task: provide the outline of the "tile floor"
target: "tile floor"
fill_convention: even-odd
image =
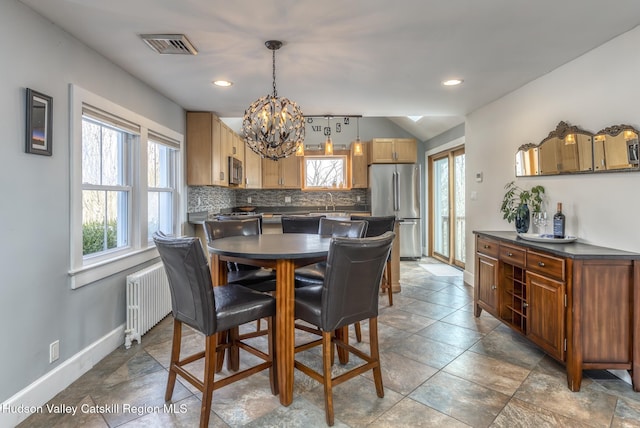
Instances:
[[[435,276],[420,265],[437,262],[427,258],[417,262],[401,261],[401,293],[394,295],[394,307],[388,307],[386,296],[380,299],[379,332],[385,396],[378,399],[370,373],[362,375],[334,388],[336,427],[632,427],[640,427],[640,393],[633,392],[630,385],[605,371],[586,372],[580,393],[569,392],[563,367],[520,336],[487,314],[475,319],[472,312],[472,289],[464,284],[461,276]],[[24,421],[19,427],[196,427],[199,419],[200,394],[186,383],[176,384],[171,408],[163,409],[172,322],[170,315],[143,337],[141,346],[136,343],[128,351],[121,346],[49,403],[78,406],[78,414],[37,414]],[[296,370],[293,404],[284,408],[270,392],[265,372],[214,392],[210,427],[325,427],[322,386]],[[297,356],[308,364],[320,368],[320,351],[316,348]],[[197,333],[185,332],[185,347],[200,348],[202,341]],[[366,323],[362,332],[367,342]],[[358,362],[353,356],[349,366]]]

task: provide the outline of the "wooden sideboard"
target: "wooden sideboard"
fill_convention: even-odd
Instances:
[[[583,369],[607,369],[628,370],[631,375],[634,391],[640,391],[640,254],[580,243],[540,243],[523,240],[514,232],[492,231],[474,231],[476,241],[474,303],[475,316],[479,317],[483,309],[542,348],[547,354],[566,365],[568,386],[573,391],[580,391]]]

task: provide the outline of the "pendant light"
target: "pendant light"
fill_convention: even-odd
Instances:
[[[250,105],[245,112],[243,120],[242,128],[245,141],[250,148],[261,157],[276,160],[288,157],[298,150],[300,145],[304,144],[305,126],[303,113],[296,103],[286,98],[278,97],[276,87],[275,51],[281,48],[283,43],[277,40],[271,40],[264,43],[272,52],[273,93],[260,98]]]
[[[363,154],[363,149],[359,134],[359,117],[356,118],[357,124],[357,137],[355,141],[352,146],[353,155],[356,156],[362,156]]]
[[[327,116],[328,127],[327,128],[327,139],[325,142],[325,156],[329,156],[333,155],[333,143],[331,139],[331,137],[330,116]]]

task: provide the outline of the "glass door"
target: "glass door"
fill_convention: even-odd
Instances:
[[[430,255],[446,263],[464,268],[465,258],[465,186],[464,182],[465,172],[465,161],[464,148],[459,148],[440,153],[429,157],[430,177],[429,184],[430,218],[429,223],[430,235]]]

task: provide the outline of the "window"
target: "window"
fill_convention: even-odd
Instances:
[[[156,258],[157,252],[150,237],[159,230],[169,234],[177,233],[180,219],[180,148],[183,136],[176,132],[77,87],[72,85],[72,111],[71,226],[71,266],[69,271],[71,287],[76,288]]]
[[[303,188],[308,189],[348,188],[347,171],[347,156],[312,156],[304,156],[303,171],[303,175],[304,179]]]

